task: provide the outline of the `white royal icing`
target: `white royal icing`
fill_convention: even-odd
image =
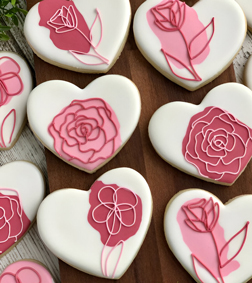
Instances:
[[[26,215],[31,222],[35,219],[38,208],[40,204],[44,197],[45,192],[45,188],[44,179],[39,169],[33,164],[29,162],[25,161],[16,161],[3,165],[0,169],[0,188],[11,189],[15,190],[18,192],[23,209]],[[1,189],[0,192],[7,195],[13,195],[17,196],[17,193],[14,191]]]
[[[248,29],[252,30],[252,2],[249,0],[236,0],[236,2],[240,5],[244,12],[247,19]]]
[[[25,124],[26,118],[26,106],[28,97],[32,89],[33,85],[32,76],[29,67],[23,58],[22,59],[19,55],[12,52],[6,52],[0,51],[0,57],[1,62],[0,64],[1,80],[6,77],[6,73],[1,71],[1,66],[7,59],[1,59],[3,57],[8,57],[14,60],[18,64],[20,68],[20,72],[18,74],[23,84],[23,88],[19,94],[12,96],[9,102],[5,104],[0,106],[0,132],[1,130],[0,145],[1,143],[0,149],[7,149],[13,146],[17,140]],[[15,111],[16,119],[14,118],[13,111]],[[1,102],[3,98],[3,94],[1,94]],[[5,83],[4,79],[2,83]],[[10,115],[7,114],[10,113]]]
[[[158,70],[165,76],[174,82],[189,90],[194,90],[199,88],[214,79],[230,65],[233,59],[241,47],[246,34],[247,29],[246,20],[243,11],[235,1],[225,0],[202,0],[197,2],[192,8],[197,12],[199,19],[205,27],[209,24],[213,17],[214,19],[214,33],[209,45],[210,52],[206,58],[202,63],[194,65],[196,71],[202,79],[201,81],[190,81],[180,78],[172,73],[167,63],[164,55],[161,51],[161,43],[150,27],[147,20],[146,13],[153,7],[160,3],[166,3],[159,0],[146,0],[138,9],[134,18],[133,29],[136,42],[140,50],[146,59]],[[174,70],[178,71],[181,76],[185,76],[186,74],[183,69],[178,69],[173,66]]]
[[[247,235],[244,244],[236,257],[232,261],[236,261],[236,268],[231,272],[223,277],[223,281],[217,281],[219,282],[232,283],[247,282],[252,276],[250,265],[252,249],[252,243],[251,239],[252,235],[251,231],[252,217],[252,195],[243,195],[235,198],[224,205],[216,196],[206,191],[198,189],[188,189],[180,192],[173,197],[167,205],[164,217],[164,228],[166,239],[171,250],[183,266],[197,282],[216,282],[202,266],[198,265],[196,266],[198,274],[202,277],[200,281],[195,272],[192,261],[192,253],[190,249],[184,241],[180,226],[177,220],[177,215],[183,205],[190,200],[201,199],[205,198],[206,200],[213,199],[213,202],[219,204],[219,217],[218,224],[224,229],[224,237],[226,242],[231,238],[248,223],[247,230]],[[230,259],[237,251],[242,244],[245,234],[245,229],[228,246],[229,249],[227,257]],[[208,247],[206,245],[206,253]]]
[[[120,150],[132,134],[138,122],[141,109],[141,104],[139,92],[135,85],[128,79],[122,76],[116,75],[106,75],[95,80],[84,89],[81,89],[71,83],[63,81],[49,81],[41,84],[33,90],[29,98],[27,109],[28,118],[31,128],[36,135],[49,150],[56,154],[54,147],[54,140],[49,133],[48,128],[49,124],[54,120],[52,119],[74,100],[84,100],[92,98],[100,98],[107,102],[116,114],[121,129],[119,129],[121,140]],[[99,169],[90,170],[77,166],[79,169],[89,172]],[[114,156],[118,151],[118,150],[112,155]]]
[[[74,267],[87,273],[101,277],[105,277],[102,272],[101,267],[101,255],[103,246],[99,232],[92,227],[89,223],[87,217],[90,207],[89,199],[90,191],[84,191],[76,189],[64,189],[53,192],[42,203],[39,209],[37,217],[38,230],[42,240],[53,253],[62,260]],[[139,173],[132,169],[128,168],[117,168],[107,172],[96,180],[101,181],[105,184],[115,184],[120,187],[126,188],[139,196],[142,202],[142,219],[136,234],[126,240],[122,252],[115,274],[114,279],[120,278],[125,272],[135,257],[142,244],[149,226],[152,213],[152,199],[149,187],[145,179]],[[119,245],[112,254],[109,260],[109,267],[110,277],[120,252]]]
[[[182,102],[171,102],[160,107],[153,115],[149,123],[149,135],[152,145],[160,156],[166,161],[175,167],[187,173],[200,178],[204,178],[199,173],[196,167],[190,163],[186,161],[182,151],[182,142],[184,138],[191,118],[197,113],[202,111],[209,106],[215,106],[223,109],[233,114],[237,119],[252,129],[252,115],[251,111],[252,103],[252,94],[251,90],[243,85],[236,83],[227,83],[216,87],[210,91],[199,105]],[[214,181],[210,179],[206,179],[209,181]]]
[[[88,1],[78,0],[73,0],[74,4],[83,16],[89,28],[90,29],[96,17],[98,9],[101,18],[102,28],[102,36],[101,41],[96,51],[108,60],[108,64],[94,65],[99,63],[95,57],[85,58],[85,55],[78,56],[81,60],[89,62],[87,64],[83,64],[71,55],[69,51],[57,48],[51,40],[49,30],[43,26],[39,26],[40,17],[38,11],[38,7],[39,3],[33,6],[26,17],[24,28],[24,32],[27,40],[35,53],[44,60],[48,62],[61,67],[79,72],[92,73],[105,73],[111,68],[120,54],[126,41],[129,29],[131,16],[131,10],[129,0],[122,0],[118,1],[112,0],[103,1],[99,0]],[[101,36],[101,28],[95,24],[92,35],[92,40],[97,44]],[[53,11],[52,17],[56,11]]]

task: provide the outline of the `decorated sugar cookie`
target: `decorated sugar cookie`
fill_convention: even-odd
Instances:
[[[21,260],[16,262],[15,262],[7,267],[3,272],[0,277],[0,283],[53,283],[55,282],[52,277],[50,273],[43,265],[36,261],[32,260]]]
[[[134,18],[133,30],[137,46],[145,58],[160,72],[169,79],[183,87],[189,90],[195,90],[211,81],[219,75],[231,64],[233,59],[240,49],[246,34],[247,29],[246,20],[243,11],[235,1],[225,0],[203,0],[199,1],[192,7],[187,6],[184,2],[177,0],[146,0],[138,9]]]
[[[109,161],[123,146],[130,137],[136,127],[140,115],[141,105],[139,93],[136,87],[131,81],[124,77],[116,75],[107,75],[97,79],[90,84],[85,89],[81,89],[70,83],[62,81],[51,81],[43,83],[34,89],[30,96],[28,103],[28,117],[31,128],[46,147],[66,162],[76,167],[89,173],[92,173]]]
[[[0,228],[0,257],[10,250],[25,234],[34,222],[38,208],[44,196],[45,190],[43,177],[40,171],[36,166],[29,162],[21,161],[16,161],[6,164],[0,168],[0,219],[1,223]]]
[[[220,183],[226,185],[232,185],[243,171],[250,160],[252,155],[252,116],[251,112],[252,102],[252,93],[250,89],[238,83],[227,83],[216,87],[208,93],[200,105],[194,105],[189,103],[179,102],[175,102],[169,103],[159,108],[152,117],[149,124],[149,136],[153,146],[159,155],[165,160],[173,166],[187,173],[210,182]]]
[[[149,226],[152,213],[152,199],[149,187],[146,181],[139,173],[132,169],[128,168],[117,168],[107,172],[97,179],[91,187],[89,191],[84,191],[76,189],[64,189],[56,191],[49,195],[42,203],[39,209],[37,217],[38,230],[41,238],[47,247],[58,257],[65,262],[78,269],[87,273],[100,277],[118,279],[124,274],[137,254],[144,239]]]
[[[244,12],[247,20],[248,28],[251,32],[252,30],[252,2],[249,0],[236,0],[236,2],[240,5]]]
[[[27,64],[20,56],[12,52],[2,52],[1,50],[0,55],[0,126],[0,149],[9,149],[14,145],[18,138],[26,122],[26,105],[28,97],[32,89],[32,78],[31,73]]]
[[[45,61],[60,67],[79,72],[90,73],[105,73],[111,68],[119,56],[125,44],[128,34],[131,16],[131,8],[128,0],[112,1],[114,0],[96,0],[92,1],[82,0],[76,0],[72,1],[64,0],[44,0],[37,4],[31,9],[26,17],[24,28],[25,35],[28,42],[35,53]]]
[[[166,208],[164,219],[164,228],[166,239],[171,250],[183,266],[197,282],[210,282],[233,283],[248,282],[252,276],[251,267],[252,241],[252,195],[244,195],[236,197],[224,205],[217,197],[206,191],[198,189],[188,189],[180,192],[171,199]]]

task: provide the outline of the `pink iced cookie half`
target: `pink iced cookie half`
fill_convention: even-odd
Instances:
[[[0,277],[0,283],[19,283],[17,282],[24,283],[53,283],[55,282],[52,277],[50,273],[43,265],[36,261],[28,260],[20,260],[6,267]]]

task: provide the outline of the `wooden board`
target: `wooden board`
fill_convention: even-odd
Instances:
[[[132,80],[137,86],[141,94],[142,110],[139,123],[131,138],[115,158],[95,173],[91,175],[74,168],[60,160],[52,153],[46,150],[49,185],[51,192],[62,188],[73,187],[84,190],[88,190],[94,181],[105,172],[113,168],[124,166],[133,168],[142,174],[146,179],[150,187],[153,198],[153,215],[150,227],[145,240],[137,256],[128,270],[118,282],[123,283],[135,282],[139,283],[186,282],[194,282],[190,275],[185,271],[169,249],[163,231],[163,217],[166,205],[173,195],[181,190],[189,188],[200,188],[210,191],[224,202],[241,194],[252,193],[252,173],[252,163],[249,164],[244,172],[232,187],[224,187],[219,185],[211,184],[188,175],[170,166],[157,155],[150,142],[147,129],[149,121],[152,115],[161,105],[173,101],[184,101],[199,104],[209,90],[218,85],[226,82],[235,81],[233,66],[229,67],[223,74],[211,83],[194,92],[189,92],[169,81],[158,72],[146,61],[138,50],[134,41],[132,27],[126,45],[120,57],[108,74],[121,74]],[[71,82],[82,88],[99,76],[76,73],[58,68],[42,61],[35,55],[35,65],[37,84],[54,79],[59,79]],[[75,269],[60,261],[61,279],[62,283],[89,283],[112,282],[112,280],[103,279],[88,275]],[[131,3],[133,16],[143,0],[136,0]],[[28,0],[29,7],[33,6],[38,0]],[[195,1],[186,1],[191,6]]]

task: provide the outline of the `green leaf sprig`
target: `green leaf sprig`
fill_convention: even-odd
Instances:
[[[2,25],[4,24],[0,23],[0,40],[5,41],[9,40],[9,36],[6,33],[7,30],[8,32],[11,28],[11,23],[12,23],[16,26],[18,26],[19,22],[17,14],[20,13],[24,14],[25,16],[27,13],[27,11],[18,7],[16,4],[17,4],[17,0],[0,0],[0,18],[2,19],[6,17],[9,21],[9,24],[7,25]]]

